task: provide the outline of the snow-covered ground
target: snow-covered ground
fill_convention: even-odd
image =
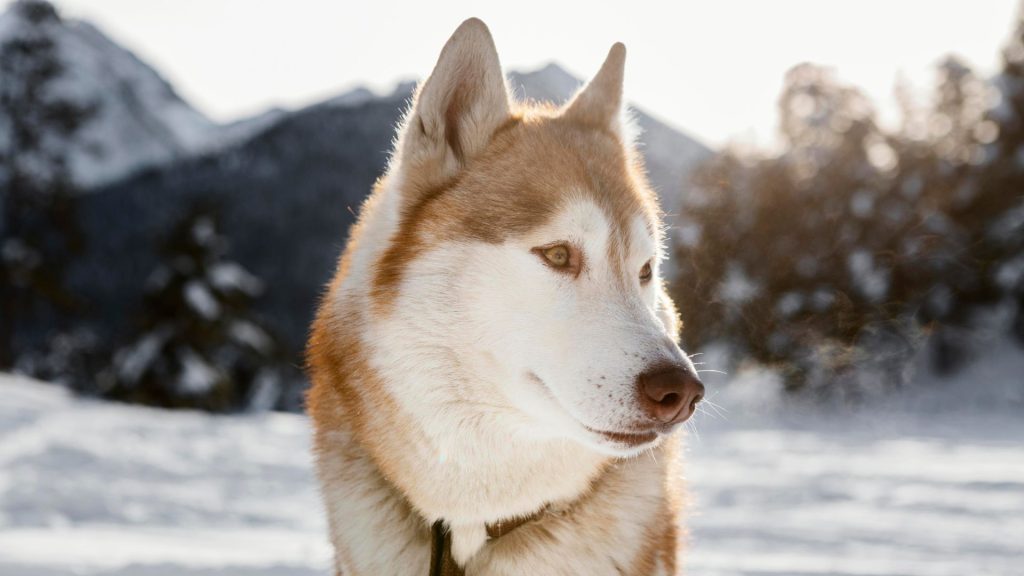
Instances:
[[[690,575],[1008,576],[1024,574],[1024,417],[1009,411],[955,413],[928,417],[901,410],[827,417],[797,410],[769,417],[755,407],[772,403],[746,399],[747,405],[722,393],[717,403],[738,405],[722,417],[700,417],[688,438],[687,463],[693,506]],[[223,417],[161,411],[73,398],[57,387],[0,376],[0,576],[328,575],[329,548],[310,470],[307,421],[301,416],[280,414]]]

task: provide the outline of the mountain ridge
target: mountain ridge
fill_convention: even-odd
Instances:
[[[159,73],[88,22],[62,19],[56,13],[32,33],[51,34],[67,66],[55,89],[79,102],[99,102],[99,110],[69,144],[72,174],[87,191],[78,197],[77,216],[85,237],[86,252],[67,271],[72,290],[90,305],[86,314],[100,336],[117,340],[134,330],[134,315],[141,305],[141,287],[160,262],[159,243],[195,205],[206,205],[219,213],[231,244],[229,256],[263,279],[268,288],[256,307],[293,353],[301,351],[315,303],[331,273],[355,213],[388,163],[395,131],[416,84],[402,81],[388,94],[376,94],[362,87],[296,110],[275,109],[227,124],[216,124],[185,101]],[[669,215],[678,207],[689,170],[712,152],[700,143],[634,107],[649,176]],[[518,96],[563,102],[583,83],[553,62],[531,72],[509,72],[509,85]],[[50,6],[39,0],[20,0],[0,17],[0,43],[26,29],[18,29],[18,6]]]
[[[236,145],[286,117],[311,107],[356,105],[375,99],[411,96],[415,82],[398,82],[389,94],[378,94],[362,86],[301,108],[291,110],[274,108],[227,123],[216,123],[177,93],[172,84],[155,68],[105,34],[99,27],[85,20],[61,17],[55,8],[41,0],[19,0],[0,15],[0,44],[35,25],[35,32],[49,36],[55,43],[64,68],[55,83],[55,91],[96,111],[69,143],[70,169],[74,180],[87,192],[149,168],[164,166]],[[643,133],[641,138],[650,176],[669,213],[676,207],[675,193],[694,164],[710,155],[711,150],[693,138],[655,119],[641,108],[632,107]],[[563,103],[583,82],[552,61],[532,71],[509,71],[507,77],[517,97]],[[27,5],[50,6],[53,16],[40,23],[28,23],[22,13]]]
[[[166,163],[186,156],[188,151],[210,140],[217,126],[180,97],[169,82],[130,51],[122,47],[89,22],[62,18],[51,5],[37,0],[22,0],[12,4],[0,17],[0,46],[26,38],[41,38],[53,43],[58,71],[48,88],[51,97],[61,98],[91,111],[83,124],[73,135],[62,142],[73,180],[80,186],[87,189],[111,182],[142,166]],[[25,79],[8,75],[5,82],[17,82]],[[0,147],[7,144],[0,137]]]

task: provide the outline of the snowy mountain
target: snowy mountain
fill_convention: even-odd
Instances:
[[[293,354],[301,350],[317,298],[335,265],[347,228],[387,161],[395,126],[405,102],[405,94],[391,97],[376,97],[355,105],[319,105],[292,112],[250,138],[204,155],[140,172],[83,197],[77,212],[86,235],[87,252],[69,272],[77,292],[92,303],[97,326],[104,334],[117,335],[131,325],[140,305],[140,287],[161,260],[153,240],[164,238],[197,203],[216,207],[222,217],[223,230],[229,242],[229,256],[264,281],[267,289],[256,305]]]
[[[712,156],[712,150],[691,137],[663,123],[635,105],[630,105],[631,113],[640,129],[639,142],[651,183],[659,195],[663,210],[669,215],[677,213],[687,192],[687,176],[701,163]],[[583,84],[583,80],[574,76],[556,63],[550,63],[543,67],[529,72],[512,71],[508,73],[509,84],[515,97],[522,100],[545,101],[561,104],[567,101]],[[381,97],[364,87],[355,88],[316,106],[357,106],[375,99],[405,99],[410,98],[415,87],[415,82],[402,82],[389,95]]]
[[[118,179],[138,169],[166,164],[239,141],[278,121],[289,113],[278,108],[228,125],[219,125],[185,102],[158,72],[88,22],[62,18],[51,8],[49,18],[31,23],[25,16],[25,5],[48,6],[41,1],[15,2],[0,17],[0,45],[31,27],[55,41],[63,68],[54,90],[93,111],[92,116],[70,144],[70,165],[75,180],[86,189]],[[678,194],[689,171],[712,153],[707,147],[660,122],[641,110],[633,109],[643,134],[644,152],[652,181],[662,195],[666,211],[672,213],[678,206]],[[508,79],[518,97],[562,103],[581,85],[581,81],[553,63],[533,72],[511,72]],[[358,105],[379,97],[365,88],[357,88],[326,101],[321,105],[342,106]],[[393,94],[411,93],[412,83],[402,83]]]
[[[111,182],[144,168],[161,166],[233,145],[282,120],[291,113],[278,108],[228,125],[218,125],[187,103],[157,71],[88,22],[62,18],[51,6],[39,0],[15,2],[0,17],[0,44],[25,33],[43,34],[56,44],[62,71],[52,90],[93,112],[68,144],[72,176],[81,187],[89,189]],[[662,123],[639,109],[635,109],[649,173],[668,213],[676,211],[687,173],[711,153],[707,147]],[[563,103],[582,82],[554,63],[536,71],[510,74],[510,82],[518,96]],[[401,83],[390,96],[378,96],[364,88],[357,88],[315,106],[357,106],[371,100],[411,95],[413,83]],[[28,9],[49,11],[42,20],[25,16]]]
[[[687,573],[709,576],[1014,576],[1024,564],[1024,516],[1024,425],[1018,416],[957,409],[942,417],[912,412],[824,416],[804,411],[786,401],[787,424],[758,402],[748,403],[761,417],[753,418],[736,409],[738,400],[714,385],[714,400],[728,410],[723,419],[700,413],[686,439],[685,467],[689,490]],[[217,416],[185,411],[167,411],[75,398],[59,387],[0,374],[0,535],[0,574],[24,576],[327,576],[331,552],[311,469],[309,421],[302,415],[275,413]],[[733,385],[764,392],[764,376],[755,373]],[[950,400],[962,396],[963,385],[951,387]]]
[[[159,260],[152,248],[152,238],[161,238],[190,207],[200,202],[218,206],[224,217],[224,230],[231,243],[231,256],[267,283],[266,295],[256,304],[292,352],[301,350],[317,297],[334,267],[345,232],[366,195],[386,165],[395,126],[414,86],[403,82],[392,94],[379,96],[361,88],[305,109],[280,114],[254,135],[196,157],[143,171],[88,196],[79,207],[90,250],[71,273],[81,294],[93,302],[105,328],[118,332],[133,317],[139,287]],[[644,147],[651,177],[663,194],[668,211],[683,191],[683,176],[697,158],[710,153],[703,146],[640,112],[638,118],[648,137],[665,148]],[[571,93],[580,82],[553,64],[535,73],[511,75],[513,85],[530,97],[560,99]],[[120,254],[116,262],[110,260],[109,253]],[[110,214],[118,214],[117,223],[111,222]]]
[[[74,180],[82,187],[87,189],[112,181],[144,167],[161,165],[221,146],[245,137],[279,116],[280,112],[273,112],[233,125],[221,126],[213,122],[182,99],[158,72],[88,22],[62,18],[49,4],[33,0],[13,3],[0,17],[0,45],[27,35],[37,35],[50,39],[55,45],[61,70],[52,87],[53,92],[91,111],[87,121],[67,143],[70,168]],[[4,125],[3,115],[8,112],[0,109],[0,125]],[[17,80],[6,76],[5,82]]]
[[[386,164],[396,125],[413,92],[414,82],[399,83],[391,94],[379,95],[361,87],[312,106],[292,111],[277,109],[227,125],[217,125],[183,100],[160,74],[87,22],[63,19],[43,0],[18,0],[0,18],[0,46],[27,34],[50,39],[60,60],[60,73],[50,87],[55,95],[92,111],[82,126],[59,144],[66,147],[73,179],[91,193],[83,194],[76,211],[85,235],[87,253],[67,273],[82,298],[90,303],[90,317],[101,334],[112,339],[126,334],[140,308],[140,288],[161,259],[153,244],[167,235],[179,219],[199,203],[216,207],[222,214],[233,257],[267,283],[267,292],[257,305],[293,354],[301,349],[317,297],[330,274],[353,216]],[[640,110],[635,110],[649,174],[668,213],[674,213],[685,191],[685,175],[712,151]],[[582,82],[553,63],[534,72],[510,74],[510,83],[520,97],[563,102]],[[3,143],[4,110],[0,110],[0,153]],[[39,326],[40,338],[48,328]]]

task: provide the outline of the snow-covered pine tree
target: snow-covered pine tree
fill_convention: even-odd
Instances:
[[[973,230],[971,256],[981,271],[979,286],[971,295],[979,303],[998,303],[1012,333],[1024,343],[1024,3],[1022,3],[1015,27],[1003,52],[1003,68],[994,81],[997,92],[997,100],[984,121],[978,125],[978,136],[984,146],[978,185],[974,193],[954,217]]]
[[[39,0],[18,0],[5,16],[5,38],[0,47],[0,160],[0,370],[15,365],[17,351],[24,345],[14,340],[30,326],[55,325],[76,303],[65,285],[63,274],[70,259],[82,249],[82,238],[73,213],[74,190],[67,163],[67,141],[92,114],[91,107],[57,91],[55,82],[64,67],[51,33],[60,25],[60,18],[51,5]]]
[[[673,293],[688,323],[683,337],[691,347],[722,341],[743,356],[789,369],[788,384],[794,389],[821,382],[831,390],[862,388],[865,383],[898,382],[910,356],[928,337],[936,368],[953,370],[992,337],[985,333],[996,317],[1024,338],[1024,20],[1005,52],[1004,71],[995,81],[1002,98],[991,110],[991,87],[955,57],[940,62],[934,100],[896,132],[879,129],[865,100],[855,89],[838,83],[825,69],[803,64],[789,73],[779,106],[784,149],[778,157],[726,151],[698,172],[694,200],[684,211],[676,263],[681,271]]]
[[[787,384],[793,389],[826,388],[829,394],[856,394],[865,386],[883,386],[894,378],[859,378],[871,368],[884,372],[908,353],[899,316],[891,307],[897,263],[890,257],[902,231],[913,224],[907,200],[891,193],[897,163],[891,140],[876,124],[871,106],[859,91],[838,81],[829,70],[806,64],[791,70],[778,104],[785,151],[779,158],[730,153],[722,155],[698,174],[696,202],[682,210],[685,229],[694,229],[691,240],[678,246],[677,263],[681,270],[674,294],[688,324],[683,336],[689,346],[725,340],[739,355],[779,366],[788,372]],[[863,351],[883,340],[887,354],[866,355]]]
[[[1003,53],[1003,70],[990,83],[978,77],[964,63],[949,57],[939,65],[939,78],[934,105],[929,116],[928,144],[931,157],[926,168],[905,181],[922,187],[933,213],[921,229],[932,237],[919,243],[928,246],[928,258],[919,258],[931,283],[921,303],[921,317],[932,327],[933,358],[938,369],[953,370],[978,349],[1008,331],[1024,342],[1024,19],[1023,11]]]
[[[215,211],[196,207],[174,230],[162,250],[162,264],[149,278],[139,331],[132,342],[117,352],[112,365],[103,378],[106,395],[115,399],[172,408],[194,408],[216,411],[274,407],[281,395],[280,372],[281,353],[277,342],[250,313],[251,304],[262,291],[262,283],[240,265],[225,258],[226,239],[219,233]]]
[[[972,254],[976,234],[985,224],[960,217],[976,196],[983,150],[981,144],[984,115],[990,92],[989,86],[958,58],[949,55],[939,63],[932,102],[921,115],[924,130],[919,133],[904,132],[893,137],[899,160],[899,177],[894,183],[894,194],[906,198],[914,216],[914,225],[903,232],[896,253],[900,263],[897,296],[906,315],[913,315],[925,329],[931,343],[932,366],[945,373],[954,369],[975,353],[973,342],[976,329],[968,326],[973,292],[978,288],[983,270]]]

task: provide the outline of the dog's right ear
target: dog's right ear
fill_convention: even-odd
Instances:
[[[472,18],[462,23],[447,42],[431,75],[420,85],[406,123],[399,153],[403,170],[415,174],[420,188],[438,186],[453,177],[459,170],[485,147],[494,133],[510,116],[510,106],[507,86],[492,37],[486,25],[480,19]]]
[[[623,82],[626,51],[623,43],[616,43],[611,48],[600,70],[595,76],[565,107],[564,116],[569,119],[578,123],[601,129],[609,128],[620,133],[622,129],[623,99]]]

